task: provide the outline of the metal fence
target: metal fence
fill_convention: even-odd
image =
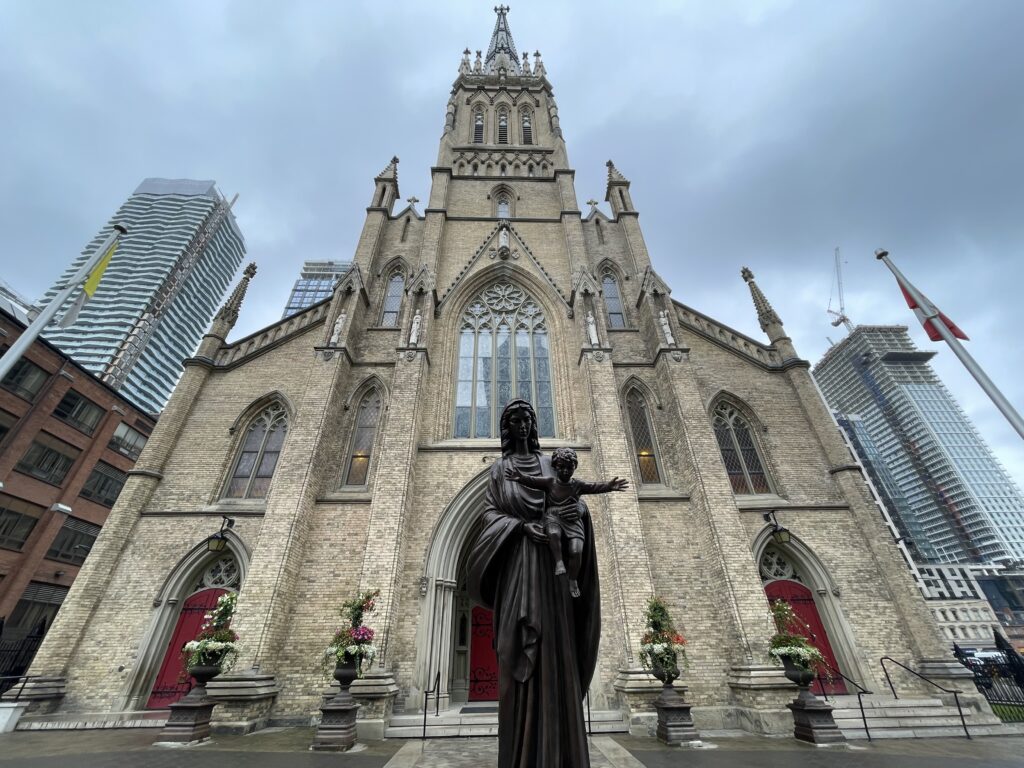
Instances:
[[[956,648],[954,652],[959,661],[972,671],[976,687],[989,703],[994,713],[1002,720],[1008,722],[1024,722],[1024,666],[1019,655],[1002,650],[980,657],[968,656]]]
[[[32,633],[22,638],[14,639],[0,640],[0,694],[4,693],[18,682],[18,676],[25,674],[42,642],[44,635],[40,633]]]

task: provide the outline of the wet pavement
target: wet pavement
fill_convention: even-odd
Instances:
[[[366,744],[349,753],[315,753],[308,750],[314,731],[308,728],[272,728],[244,736],[217,735],[208,743],[191,747],[153,747],[159,729],[27,732],[0,735],[0,767],[73,768],[296,768],[335,766],[339,768],[476,768],[496,765],[496,740],[492,738],[463,738],[389,741]],[[665,747],[653,739],[618,735],[591,738],[591,768],[796,768],[1019,768],[1024,767],[1024,737],[997,737],[970,739],[929,739],[856,742],[844,747],[817,748],[788,738],[740,737],[709,738],[702,749]]]

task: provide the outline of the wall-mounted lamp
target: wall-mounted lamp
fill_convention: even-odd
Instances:
[[[226,548],[228,540],[226,532],[234,526],[235,520],[227,516],[223,516],[220,530],[215,534],[209,537],[207,541],[208,550],[214,552],[221,552]]]
[[[779,545],[785,545],[791,542],[791,535],[790,531],[779,523],[776,518],[776,511],[763,512],[763,517],[764,521],[772,526],[771,532],[771,536],[774,542]]]

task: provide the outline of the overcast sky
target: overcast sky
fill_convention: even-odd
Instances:
[[[747,264],[783,319],[801,355],[813,363],[842,333],[827,316],[835,246],[842,249],[848,315],[858,324],[908,323],[919,346],[940,351],[933,365],[1017,481],[1024,482],[1024,444],[945,348],[928,341],[873,250],[884,245],[904,272],[972,337],[968,347],[1012,402],[1024,410],[1024,352],[1018,340],[1024,205],[1024,1],[832,2],[529,2],[513,3],[509,22],[519,50],[541,50],[558,102],[582,211],[588,198],[604,199],[605,161],[611,157],[631,184],[653,263],[680,300],[757,339],[764,339],[738,271]],[[378,171],[397,153],[402,196],[426,199],[447,99],[463,48],[486,49],[494,23],[493,2],[106,2],[0,0],[0,223],[4,236],[0,276],[28,298],[38,298],[145,177],[215,179],[227,197],[239,192],[236,215],[259,273],[250,288],[235,335],[244,335],[278,319],[303,260],[351,258]]]

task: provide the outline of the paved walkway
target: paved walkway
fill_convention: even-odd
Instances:
[[[219,735],[208,744],[186,748],[159,748],[150,746],[158,732],[150,729],[89,731],[23,732],[0,735],[0,768],[23,766],[34,768],[208,768],[391,768],[487,768],[496,764],[496,742],[495,738],[408,740],[393,740],[361,746],[358,751],[340,754],[309,752],[313,729],[274,729],[243,736]],[[592,768],[795,768],[1021,768],[1024,762],[1024,737],[997,737],[973,739],[893,740],[855,743],[846,747],[820,749],[788,739],[745,737],[711,739],[707,749],[670,749],[651,739],[622,736],[594,736],[591,741]]]

